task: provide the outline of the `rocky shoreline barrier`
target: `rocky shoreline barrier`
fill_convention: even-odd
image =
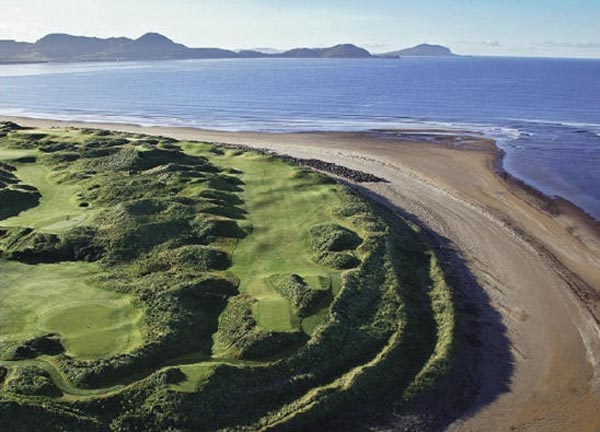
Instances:
[[[252,151],[275,157],[289,163],[300,166],[305,166],[320,171],[329,173],[352,181],[358,183],[366,183],[389,182],[385,179],[372,174],[348,168],[343,166],[313,158],[308,159],[295,157],[279,153],[270,149],[264,148],[258,148],[237,144],[231,144],[219,142],[212,142],[212,144],[231,149],[246,151]]]

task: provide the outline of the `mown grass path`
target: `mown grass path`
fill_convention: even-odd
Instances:
[[[240,176],[245,183],[241,194],[248,217],[240,222],[251,234],[237,244],[233,253],[233,264],[230,270],[241,279],[240,291],[250,295],[257,299],[254,312],[258,325],[264,329],[286,331],[300,328],[301,323],[293,312],[288,301],[269,284],[269,277],[280,274],[298,274],[314,288],[319,288],[319,277],[338,279],[340,272],[316,264],[312,258],[308,235],[310,228],[319,223],[341,223],[330,211],[341,203],[337,191],[339,186],[332,184],[315,185],[311,180],[298,175],[297,168],[255,153],[220,158],[224,166],[231,166],[244,172]]]

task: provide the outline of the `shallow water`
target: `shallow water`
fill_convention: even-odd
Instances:
[[[0,65],[0,114],[81,120],[202,127],[211,129],[268,131],[349,130],[402,127],[441,127],[468,128],[495,137],[506,152],[505,169],[548,194],[566,197],[600,220],[600,60],[488,58],[465,57],[459,58],[348,59],[262,59],[18,65]]]

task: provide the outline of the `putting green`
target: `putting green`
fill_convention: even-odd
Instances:
[[[16,262],[0,261],[0,326],[1,330],[0,341],[13,340],[25,340],[49,333],[58,333],[64,346],[69,354],[84,359],[96,359],[128,351],[141,344],[142,338],[139,326],[142,312],[134,308],[129,297],[110,291],[102,290],[93,284],[92,277],[101,273],[100,266],[83,262],[29,265]]]
[[[56,233],[66,231],[83,222],[96,210],[82,207],[76,195],[80,190],[80,186],[74,183],[58,183],[52,176],[50,169],[40,164],[14,164],[17,166],[16,175],[23,183],[36,187],[42,195],[39,205],[23,212],[16,216],[8,218],[0,222],[0,226],[9,227],[21,226],[34,228],[42,232]]]

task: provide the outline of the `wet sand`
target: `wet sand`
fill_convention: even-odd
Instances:
[[[424,225],[438,243],[442,255],[450,249],[461,261],[452,267],[465,269],[455,275],[461,313],[461,351],[455,373],[439,395],[441,403],[425,405],[432,414],[454,419],[449,429],[463,431],[529,430],[542,431],[600,431],[600,224],[566,201],[549,199],[498,169],[501,154],[490,140],[436,135],[433,131],[417,134],[412,131],[396,131],[392,134],[358,133],[312,133],[278,134],[217,132],[186,128],[146,127],[117,124],[97,124],[4,117],[23,125],[41,127],[92,127],[169,136],[179,139],[238,144],[271,150],[296,157],[318,159],[382,177],[388,181],[355,185],[364,193]]]

